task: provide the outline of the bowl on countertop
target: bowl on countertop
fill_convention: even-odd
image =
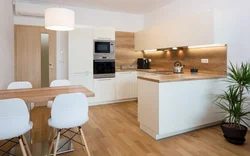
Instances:
[[[191,74],[197,74],[198,73],[198,69],[197,68],[193,68],[191,69],[190,70]]]

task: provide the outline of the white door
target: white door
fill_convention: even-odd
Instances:
[[[93,72],[93,53],[94,49],[93,44],[93,28],[77,28],[74,30],[69,32],[69,73],[71,74],[76,73],[80,73],[88,71],[89,72]]]

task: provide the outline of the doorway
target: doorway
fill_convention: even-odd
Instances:
[[[33,88],[49,87],[50,82],[56,79],[56,32],[54,31],[47,30],[43,27],[37,26],[33,26],[15,25],[15,81],[28,81],[32,83]]]
[[[35,26],[15,25],[15,81],[28,81],[32,83],[33,88],[49,87],[49,85],[52,81],[56,79],[56,32],[54,31],[47,30],[43,27]],[[50,109],[46,107],[47,103],[35,103],[35,108],[31,112],[31,119],[35,125],[31,131],[31,137],[33,143],[39,143],[45,141],[47,141],[49,132],[48,119],[50,116]]]

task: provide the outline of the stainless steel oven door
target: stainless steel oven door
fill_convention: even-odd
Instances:
[[[102,78],[114,78],[115,76],[115,60],[111,59],[113,60],[102,59],[100,60],[94,60],[94,77],[95,79]]]

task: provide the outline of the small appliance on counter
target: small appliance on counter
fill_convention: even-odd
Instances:
[[[183,73],[184,64],[183,66],[182,63],[180,61],[176,61],[174,64],[173,74],[174,73],[179,74]]]
[[[198,69],[195,67],[194,67],[190,69],[190,72],[193,74],[197,74],[198,73]]]
[[[149,59],[145,58],[138,58],[137,61],[138,69],[150,69],[150,63]]]

